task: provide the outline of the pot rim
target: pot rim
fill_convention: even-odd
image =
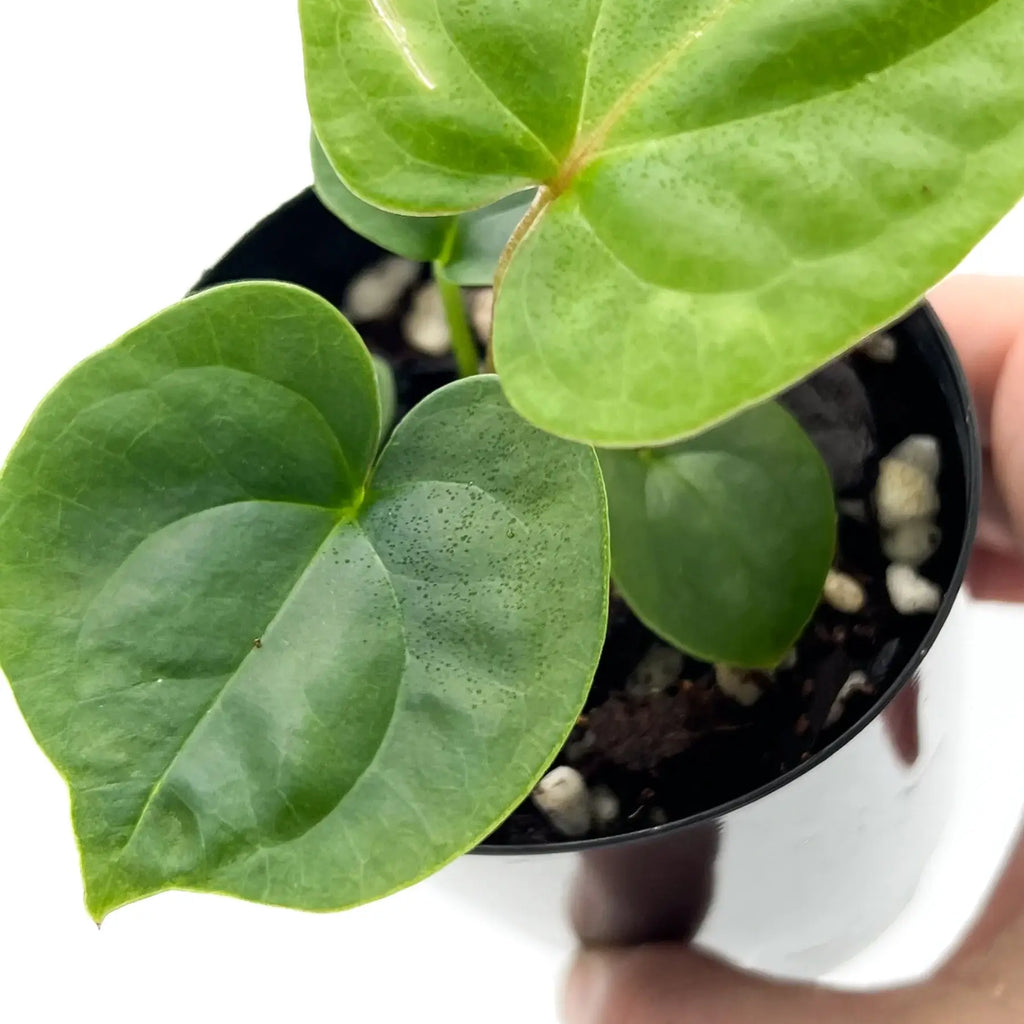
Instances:
[[[924,299],[905,316],[922,316],[936,343],[925,355],[939,385],[945,375],[953,386],[952,394],[944,387],[955,421],[955,430],[964,463],[965,518],[961,546],[951,581],[945,591],[942,602],[925,635],[894,682],[865,714],[840,735],[805,762],[743,795],[684,818],[624,834],[592,837],[539,844],[479,845],[468,852],[483,856],[537,856],[588,851],[638,842],[646,842],[712,822],[765,798],[789,785],[825,762],[867,728],[912,680],[945,624],[962,588],[979,520],[982,478],[982,452],[976,411],[965,373],[948,334],[931,304]]]

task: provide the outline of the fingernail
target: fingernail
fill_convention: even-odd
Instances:
[[[608,968],[604,955],[597,953],[583,952],[577,958],[566,981],[563,1008],[563,1014],[566,1024],[598,1024],[601,1020],[602,1008],[608,983]]]

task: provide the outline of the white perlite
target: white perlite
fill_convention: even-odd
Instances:
[[[841,612],[849,614],[857,614],[862,610],[866,602],[866,594],[863,586],[856,579],[849,575],[835,570],[830,570],[826,578],[823,591],[824,600],[832,607]]]
[[[565,748],[565,756],[570,762],[577,763],[585,758],[588,753],[596,746],[596,737],[594,733],[588,730],[577,740],[569,743]]]
[[[892,530],[905,523],[915,520],[934,518],[939,509],[939,497],[933,479],[918,466],[894,456],[889,456],[881,460],[875,494],[875,500],[879,523],[883,530]]]
[[[591,815],[594,825],[599,828],[607,828],[615,823],[620,815],[620,801],[616,794],[607,786],[598,786],[590,793],[590,807]]]
[[[669,819],[666,811],[662,808],[658,806],[652,806],[648,813],[649,822],[653,826],[658,827],[667,824]]]
[[[490,339],[492,327],[494,300],[494,288],[483,288],[471,292],[469,300],[469,315],[472,326],[479,340],[486,344]]]
[[[879,331],[865,339],[860,345],[860,349],[868,358],[881,363],[891,363],[895,361],[897,354],[897,343],[895,337],[886,331]]]
[[[900,563],[889,565],[886,572],[886,584],[891,602],[896,611],[903,615],[909,615],[931,613],[937,612],[941,604],[943,592],[941,587],[920,575],[912,566]]]
[[[850,697],[859,692],[868,693],[874,693],[874,687],[870,684],[867,674],[862,671],[858,670],[851,673],[837,695],[830,710],[825,723],[826,727],[830,727],[838,722],[844,712],[846,704]]]
[[[783,657],[776,667],[776,671],[788,671],[794,669],[798,663],[798,653],[796,648],[791,648]]]
[[[439,290],[432,281],[419,288],[413,298],[411,306],[402,323],[403,334],[411,347],[427,355],[436,356],[445,355],[451,348],[450,334],[442,299]]]
[[[919,434],[909,436],[891,451],[889,458],[901,461],[916,467],[928,476],[933,483],[937,481],[941,470],[941,452],[938,439],[931,435]]]
[[[389,257],[360,274],[351,282],[344,296],[343,311],[346,317],[353,322],[363,322],[382,318],[394,311],[404,293],[418,277],[421,268],[415,263],[398,257]]]
[[[926,520],[915,520],[903,524],[888,532],[883,533],[882,542],[883,553],[890,562],[899,562],[915,567],[919,567],[929,560],[936,552],[941,542],[941,529],[933,522]]]
[[[679,680],[685,659],[681,652],[665,645],[654,645],[644,656],[628,677],[626,684],[626,690],[629,695],[635,697],[652,696],[665,690]]]
[[[868,522],[868,512],[866,502],[858,499],[840,499],[836,501],[836,507],[838,514],[847,518],[863,523]]]
[[[535,805],[544,815],[555,829],[567,837],[578,837],[587,833],[591,825],[591,810],[589,794],[584,777],[576,770],[567,766],[560,766],[548,773],[538,784],[532,792],[532,799]]]
[[[744,707],[752,706],[762,697],[762,689],[757,683],[753,681],[750,673],[743,669],[717,663],[714,667],[716,684],[723,693]]]

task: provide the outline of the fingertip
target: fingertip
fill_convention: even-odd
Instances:
[[[609,983],[610,966],[608,962],[608,954],[594,951],[582,951],[572,965],[565,981],[562,1010],[562,1018],[566,1024],[600,1024]]]
[[[1024,602],[1024,560],[1003,551],[976,548],[971,557],[966,580],[971,595],[977,600],[1010,603]]]
[[[978,409],[983,432],[986,436],[994,397],[1006,356],[1024,327],[1024,279],[983,275],[955,275],[938,284],[928,297],[953,342],[970,384]]]

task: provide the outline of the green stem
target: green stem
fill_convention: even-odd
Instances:
[[[469,377],[479,373],[480,354],[467,318],[460,287],[445,276],[443,264],[436,260],[433,264],[433,275],[441,296],[450,332],[452,347],[460,377]]]

